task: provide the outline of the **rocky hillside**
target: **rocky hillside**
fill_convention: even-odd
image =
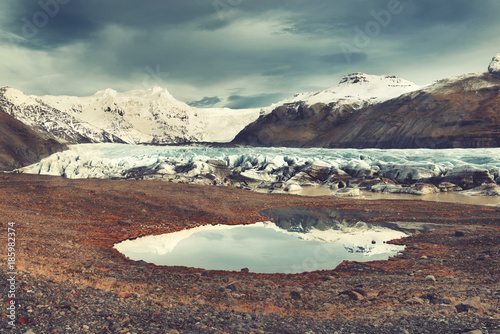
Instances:
[[[473,74],[442,80],[434,84],[383,102],[364,106],[359,109],[353,104],[333,102],[328,104],[318,103],[310,105],[304,102],[288,103],[274,109],[270,114],[263,116],[248,126],[234,139],[233,143],[260,146],[325,147],[382,148],[444,148],[467,147],[500,147],[500,78],[498,69],[499,55],[493,59],[489,67],[489,73]]]
[[[10,115],[31,127],[43,137],[52,138],[64,143],[94,143],[111,142],[135,144],[175,144],[206,141],[219,142],[229,142],[248,124],[256,120],[260,113],[260,109],[233,110],[226,108],[215,108],[207,109],[195,108],[175,99],[167,90],[159,87],[146,90],[136,90],[122,93],[109,89],[99,91],[95,95],[87,97],[63,96],[31,96],[11,87],[2,87],[0,91],[0,106]]]
[[[0,110],[0,170],[10,170],[34,163],[38,161],[44,157],[56,152],[64,149],[65,145],[61,144],[54,140],[48,139],[44,139],[39,136],[29,127]]]

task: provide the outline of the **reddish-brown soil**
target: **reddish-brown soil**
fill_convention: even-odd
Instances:
[[[319,319],[358,319],[379,326],[392,317],[422,316],[451,321],[448,317],[457,313],[457,306],[469,297],[480,297],[482,309],[469,309],[460,316],[475,315],[487,320],[491,330],[498,324],[500,300],[500,207],[494,207],[418,201],[358,200],[328,197],[305,197],[281,194],[271,195],[224,187],[212,187],[170,183],[158,181],[72,180],[57,177],[11,174],[2,174],[0,178],[0,219],[5,232],[8,222],[16,222],[17,267],[34,279],[76,283],[127,297],[136,294],[165,308],[190,304],[214,309]],[[165,233],[207,224],[252,224],[266,219],[257,213],[263,210],[283,206],[334,207],[346,216],[372,223],[394,222],[428,222],[442,224],[443,228],[422,233],[397,241],[408,246],[403,254],[389,260],[364,263],[346,262],[331,270],[293,275],[213,271],[179,267],[163,267],[133,263],[112,248],[114,243],[147,235]],[[447,303],[434,303],[429,294],[444,299]],[[0,240],[5,243],[6,233],[2,233]],[[436,280],[425,279],[432,274]]]

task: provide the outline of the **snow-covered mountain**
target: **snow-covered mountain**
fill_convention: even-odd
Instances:
[[[372,104],[379,103],[412,91],[419,89],[419,86],[410,81],[393,76],[384,76],[370,75],[363,73],[353,73],[347,75],[342,78],[339,84],[329,89],[314,92],[300,93],[296,94],[291,98],[276,103],[265,109],[269,112],[278,107],[287,104],[302,104],[311,106],[318,103],[327,104],[334,103],[339,106],[346,105],[350,105],[356,108],[360,108]]]
[[[487,73],[475,73],[441,80],[420,89],[415,85],[404,80],[392,77],[376,77],[358,73],[346,76],[336,89],[309,94],[300,94],[293,99],[277,107],[248,126],[236,136],[232,143],[237,144],[259,146],[381,148],[447,148],[470,147],[500,147],[500,70],[500,55],[496,55],[490,64]]]
[[[28,96],[18,90],[8,87],[0,88],[0,107],[7,113],[31,127],[47,138],[54,138],[62,142],[82,143],[87,142],[112,142],[161,144],[195,142],[226,142],[232,140],[237,133],[259,116],[260,109],[235,110],[224,108],[201,109],[192,107],[183,102],[176,100],[166,89],[158,87],[147,90],[137,90],[121,93],[111,89],[106,89],[88,97],[62,96]]]

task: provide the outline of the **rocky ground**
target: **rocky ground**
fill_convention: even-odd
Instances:
[[[4,174],[0,178],[1,242],[6,244],[8,223],[15,222],[16,246],[16,316],[15,329],[9,325],[8,296],[10,274],[1,270],[3,286],[0,332],[19,333],[333,333],[500,333],[500,208],[419,201],[366,201],[328,196],[314,198],[280,194],[262,194],[226,187],[212,187],[171,183],[162,181],[77,180],[35,175]],[[377,224],[397,223],[402,228],[419,227],[418,222],[434,223],[437,229],[425,231],[395,242],[407,245],[404,253],[388,260],[363,263],[345,262],[331,270],[292,275],[213,271],[179,267],[159,267],[139,261],[131,262],[111,247],[117,242],[151,234],[159,234],[207,224],[245,224],[266,220],[259,212],[263,210],[289,206],[334,208],[342,216]],[[4,252],[2,258],[4,264],[8,255]]]

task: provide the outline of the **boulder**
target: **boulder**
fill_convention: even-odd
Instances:
[[[461,303],[457,305],[456,306],[457,312],[482,312],[483,308],[481,302],[480,297],[472,297],[465,300]]]

